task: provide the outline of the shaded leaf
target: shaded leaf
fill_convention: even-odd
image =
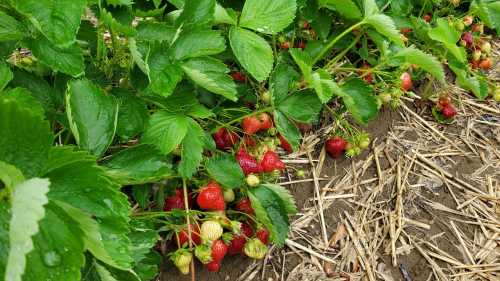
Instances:
[[[28,45],[35,57],[53,69],[72,76],[74,77],[78,77],[84,74],[85,65],[84,64],[83,53],[80,47],[76,44],[71,45],[63,49],[57,47],[50,42],[45,37],[35,39],[29,41]]]
[[[201,26],[205,25],[209,23],[213,20],[214,16],[216,3],[215,0],[199,0],[195,1],[186,1],[183,7],[183,9],[176,21],[176,25],[178,26],[182,24],[184,26]]]
[[[396,27],[393,21],[389,16],[382,14],[375,14],[365,18],[365,22],[369,24],[373,27],[380,33],[389,39],[393,42],[399,45],[403,45],[403,43],[400,32]]]
[[[177,85],[182,79],[183,75],[182,70],[178,64],[174,64],[169,58],[167,53],[168,51],[168,46],[165,44],[157,44],[152,47],[150,54],[147,59],[147,63],[149,67],[150,75],[150,83],[149,88],[154,92],[162,96],[169,96],[173,91]]]
[[[26,31],[23,24],[18,21],[14,18],[0,10],[0,41],[16,41],[21,39],[26,36]]]
[[[361,19],[362,17],[361,11],[359,9],[355,3],[351,0],[319,0],[318,3],[320,7],[325,7],[329,9],[337,11],[338,13],[346,18],[351,19]]]
[[[318,121],[319,114],[321,110],[322,106],[321,102],[318,98],[316,94],[311,91],[305,91],[297,92],[291,95],[278,105],[278,109],[285,114],[291,118],[297,121],[308,123],[313,123]]]
[[[301,134],[299,129],[294,125],[292,121],[290,121],[286,115],[277,110],[274,113],[274,119],[276,127],[278,131],[287,141],[292,147],[293,151],[297,151],[299,147],[301,138]]]
[[[413,47],[405,48],[397,52],[395,55],[396,58],[403,58],[404,62],[417,65],[434,76],[438,81],[444,82],[445,75],[443,67],[441,63],[433,56]]]
[[[357,79],[352,79],[348,81],[348,82],[341,86],[341,90],[347,95],[342,95],[343,101],[349,112],[351,113],[355,120],[362,124],[366,124],[369,121],[376,117],[378,110],[376,98],[374,97],[372,88],[367,85],[363,80]]]
[[[2,62],[0,62],[0,92],[4,89],[7,84],[13,79],[13,74],[12,72],[6,63]]]
[[[297,48],[292,48],[291,50],[290,48],[290,53],[295,62],[299,67],[300,68],[306,82],[311,83],[312,83],[312,69],[313,61],[309,54],[302,50]]]
[[[275,68],[270,78],[269,85],[269,89],[273,103],[278,104],[288,96],[289,90],[293,88],[300,77],[293,67],[287,64],[282,63],[278,63]]]

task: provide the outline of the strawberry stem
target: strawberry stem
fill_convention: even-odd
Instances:
[[[188,238],[189,248],[190,252],[192,252],[192,246],[193,248],[192,241],[192,232],[190,224],[189,204],[188,199],[188,193],[187,189],[186,180],[184,177],[182,181],[183,183],[184,204],[185,206],[186,216],[188,235],[189,240]],[[195,281],[195,272],[194,263],[195,262],[191,261],[191,281]]]

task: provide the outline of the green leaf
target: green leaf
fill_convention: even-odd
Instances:
[[[237,100],[237,95],[236,86],[231,77],[227,74],[229,70],[225,64],[215,58],[207,57],[201,57],[199,58],[193,58],[183,63],[181,66],[184,71],[193,82],[209,91],[222,96],[230,100],[235,101]]]
[[[14,18],[10,16],[2,11],[0,11],[0,42],[5,41],[16,41],[21,39],[26,36],[26,31],[23,24],[18,21]]]
[[[0,161],[0,182],[1,182],[8,188],[13,190],[14,186],[15,186],[21,183],[25,180],[23,175],[21,171],[20,171],[14,166],[8,164],[2,161]]]
[[[481,100],[484,100],[488,95],[488,86],[486,78],[481,76],[473,76],[469,75],[468,66],[458,61],[452,57],[448,57],[448,64],[451,70],[455,73],[456,77],[457,84],[464,89],[469,90],[473,92],[475,96]]]
[[[35,27],[39,30],[52,42],[57,46],[63,48],[72,46],[75,42],[75,38],[87,3],[83,0],[25,0],[21,1],[13,0],[9,0],[12,6],[20,13],[27,17]],[[54,58],[60,59],[57,55]]]
[[[237,27],[231,27],[229,34],[230,45],[238,61],[243,67],[246,70],[258,81],[264,81],[268,76],[272,69],[274,60],[272,50],[267,41],[253,32]]]
[[[128,41],[130,53],[134,61],[137,65],[145,74],[149,76],[150,72],[148,64],[146,62],[150,52],[149,45],[144,44],[138,45],[135,39],[130,37]],[[140,49],[139,45],[140,46],[144,46],[144,49]],[[144,55],[141,51],[145,51]]]
[[[9,221],[11,216],[10,209],[10,202],[4,202],[2,199],[0,206],[0,276],[4,279],[8,256],[10,251],[9,240]],[[0,168],[4,168],[1,165],[0,163]],[[0,175],[1,176],[2,171]]]
[[[470,11],[478,15],[483,22],[489,27],[497,30],[497,34],[500,33],[500,2],[496,1],[475,0],[471,2]]]
[[[301,138],[301,134],[299,129],[294,125],[292,121],[289,120],[287,116],[278,110],[274,111],[274,119],[276,127],[279,132],[287,141],[292,147],[293,151],[297,151],[299,147]]]
[[[290,53],[295,62],[299,67],[304,77],[304,80],[309,83],[312,83],[312,70],[313,60],[309,55],[309,54],[300,49],[296,48],[292,48],[291,50],[290,48]]]
[[[365,18],[365,22],[371,25],[375,30],[383,35],[389,39],[396,44],[402,46],[403,44],[399,30],[396,27],[391,17],[383,14],[375,14]]]
[[[187,131],[183,141],[182,140],[181,161],[179,162],[178,169],[179,175],[185,178],[191,178],[196,171],[202,159],[203,148],[204,144],[203,141],[204,135],[204,131],[197,122],[190,118],[188,118],[187,127]]]
[[[51,189],[48,196],[52,200],[58,200],[64,202],[82,210],[96,217],[114,219],[116,224],[121,224],[126,225],[126,221],[130,211],[130,207],[127,200],[127,196],[119,191],[119,186],[108,178],[104,169],[96,165],[96,159],[91,155],[84,151],[75,151],[75,147],[52,147],[46,166],[45,177],[49,178],[51,182]]]
[[[233,155],[229,154],[219,154],[221,155],[209,157],[205,164],[206,169],[210,176],[223,186],[232,189],[240,187],[244,184],[245,177],[241,168]]]
[[[266,187],[270,189],[279,196],[282,201],[284,204],[287,213],[290,214],[294,214],[298,212],[295,200],[292,194],[285,187],[275,184],[268,183],[260,185]]]
[[[84,74],[84,62],[83,53],[80,47],[76,44],[70,45],[64,49],[57,47],[44,37],[40,37],[35,40],[33,39],[28,42],[29,47],[36,58],[53,69],[72,76],[77,77]]]
[[[100,265],[99,263],[95,262],[94,265],[96,270],[102,281],[119,281],[112,276],[112,275],[105,267]]]
[[[292,119],[300,122],[311,123],[317,122],[322,106],[321,102],[318,98],[316,94],[311,91],[306,90],[304,91],[296,92],[288,97],[282,102],[278,105],[278,109]]]
[[[146,20],[139,23],[136,28],[137,32],[135,38],[139,41],[144,41],[171,42],[175,36],[176,32],[176,28],[173,27],[164,22],[159,22],[148,20]]]
[[[273,103],[274,104],[278,104],[287,97],[290,90],[295,86],[295,82],[300,78],[299,74],[296,72],[294,68],[287,64],[282,63],[278,63],[275,68],[270,78],[269,85],[269,89]]]
[[[289,226],[288,211],[291,206],[291,202],[285,202],[282,197],[284,194],[279,194],[274,191],[275,190],[265,185],[261,185],[257,187],[249,189],[248,192],[252,207],[254,209],[257,219],[264,224],[265,227],[269,230],[271,239],[278,247],[283,246],[288,234]]]
[[[44,205],[48,203],[47,195],[50,183],[47,179],[34,178],[23,182],[15,186],[12,198],[12,207],[11,211],[12,215],[10,220],[9,231],[10,252],[8,258],[5,276],[5,280],[20,281],[25,270],[26,262],[26,255],[33,250],[33,244],[32,237],[39,232],[39,222],[45,215]]]
[[[341,90],[346,94],[342,95],[343,101],[348,110],[356,121],[362,124],[367,124],[371,120],[378,114],[378,110],[376,98],[374,97],[372,88],[368,86],[365,82],[359,79],[352,79],[348,81],[348,82],[341,86]]]
[[[319,0],[318,3],[320,7],[325,7],[329,9],[337,11],[338,13],[348,19],[353,19],[353,20],[362,18],[362,16],[361,12],[356,4],[351,0]]]
[[[217,24],[225,24],[236,25],[237,23],[237,16],[232,9],[229,13],[224,7],[223,8],[220,4],[216,3],[216,6],[214,16],[214,23]]]
[[[443,67],[441,63],[433,56],[413,47],[405,48],[399,51],[395,54],[395,58],[400,58],[404,60],[404,62],[417,65],[434,76],[438,81],[444,82],[445,75]]]
[[[262,33],[271,34],[275,34],[285,29],[293,21],[297,7],[296,0],[276,0],[272,1],[262,0],[246,0],[240,18],[240,26],[255,30]]]
[[[23,276],[23,280],[50,280],[57,281],[80,280],[81,276],[80,268],[84,265],[83,244],[81,236],[81,231],[76,222],[67,215],[64,211],[54,204],[50,202],[45,206],[45,216],[40,222],[40,231],[33,238],[34,249],[28,254],[27,259],[26,270]]]
[[[225,51],[225,40],[219,31],[213,30],[208,30],[205,28],[198,28],[196,29],[192,29],[182,32],[169,51],[173,58],[177,60],[182,60],[190,58],[212,55]]]
[[[180,66],[171,62],[167,54],[168,50],[168,45],[164,44],[161,45],[157,44],[152,47],[149,57],[147,59],[147,63],[149,67],[150,73],[149,77],[150,79],[150,83],[149,88],[154,92],[162,96],[169,96],[173,91],[177,85],[182,79],[183,74]]]
[[[96,85],[85,78],[80,80],[73,80],[68,83],[68,88],[66,96],[66,106],[67,116],[70,123],[71,130],[79,147],[87,150],[98,157],[103,154],[111,143],[115,134],[118,112],[118,104],[112,96],[107,95]]]
[[[128,140],[136,136],[144,131],[149,119],[149,112],[146,103],[134,95],[126,91],[121,91],[121,92],[118,98],[119,100],[119,107],[116,131],[116,133],[120,138],[124,140]]]
[[[2,91],[13,78],[13,74],[8,65],[3,62],[0,62],[0,92]]]
[[[327,103],[333,97],[334,91],[339,88],[332,79],[330,75],[325,69],[319,69],[312,74],[312,85],[322,103]]]
[[[125,185],[132,185],[158,181],[173,175],[172,164],[153,147],[148,145],[136,145],[123,150],[117,153],[109,160],[104,163],[104,165],[107,169],[107,174],[120,184]]]
[[[379,9],[377,5],[376,0],[364,0],[363,5],[365,14],[365,18],[376,14],[379,13]]]
[[[177,148],[187,134],[188,126],[188,116],[174,114],[164,111],[158,111],[151,116],[148,127],[142,138],[142,143],[147,143],[152,144],[159,148],[163,154],[167,154]]]
[[[101,22],[115,33],[120,33],[126,36],[131,37],[136,35],[136,31],[131,25],[130,27],[129,21],[122,21],[118,18],[121,14],[117,12],[116,13],[112,13],[103,8],[101,10],[100,18],[99,18]],[[113,17],[117,15],[117,18]]]
[[[117,6],[129,6],[133,4],[132,0],[106,0],[106,3],[110,5]]]
[[[182,11],[176,21],[176,25],[179,26],[182,24],[184,26],[201,26],[205,25],[209,23],[213,20],[214,16],[216,3],[215,0],[199,0],[197,1],[186,1]]]
[[[31,95],[37,99],[42,105],[45,111],[49,113],[57,111],[56,109],[64,104],[64,100],[62,95],[56,92],[54,88],[44,79],[29,72],[16,69],[14,71],[14,79],[10,82],[9,87],[21,87],[29,90]]]
[[[23,107],[21,103],[14,99],[3,99],[0,95],[0,132],[2,132],[2,137],[0,137],[0,160],[15,166],[28,178],[40,175],[43,168],[44,163],[47,159],[50,147],[53,140],[53,136],[50,130],[49,123],[42,118],[38,113],[34,112],[29,108]]]
[[[447,20],[442,18],[438,18],[436,22],[437,22],[437,26],[429,30],[427,34],[432,39],[441,42],[448,50],[451,53],[455,56],[455,58],[462,62],[465,62],[467,58],[466,54],[465,49],[459,47],[455,44],[460,40],[461,32],[457,30],[454,26],[449,24]]]
[[[108,252],[102,240],[103,240],[99,229],[99,223],[93,219],[91,215],[76,208],[70,205],[60,201],[54,200],[54,203],[65,211],[67,215],[71,217],[74,221],[74,223],[78,225],[82,232],[82,236],[85,248],[85,249],[91,252],[93,256],[105,263],[114,267],[125,270],[128,269],[121,266],[115,262]]]
[[[36,98],[31,95],[30,91],[27,90],[23,88],[14,88],[4,92],[3,94],[3,98],[8,99],[12,99],[16,100],[19,104],[26,108],[30,108],[33,113],[42,117],[43,119],[44,113],[45,115],[44,109],[40,103]]]

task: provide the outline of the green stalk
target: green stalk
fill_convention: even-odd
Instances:
[[[356,28],[364,24],[365,23],[364,21],[360,21],[347,29],[343,32],[331,40],[320,52],[313,60],[313,65],[317,63],[319,60],[323,58],[328,51],[342,38]]]
[[[361,37],[361,32],[351,43],[351,44],[340,53],[331,60],[329,61],[325,67],[327,69],[331,67],[333,65],[339,60],[346,55],[353,46],[358,42]]]
[[[189,240],[188,239],[189,245],[189,249],[191,253],[193,248],[192,239],[192,233],[190,225],[190,218],[188,200],[188,194],[187,189],[186,180],[187,179],[183,178],[183,189],[184,201],[186,216],[188,234]],[[195,274],[194,261],[192,261],[191,264],[191,279],[194,281],[195,279]]]

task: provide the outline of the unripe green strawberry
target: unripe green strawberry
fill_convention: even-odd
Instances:
[[[233,190],[231,189],[225,189],[223,192],[224,201],[230,203],[228,202],[233,202],[235,198],[235,194]]]
[[[299,178],[305,178],[305,171],[303,170],[297,170],[296,172],[296,176]]]
[[[455,24],[455,28],[460,31],[463,31],[465,27],[464,23],[461,21],[457,21]]]
[[[368,135],[366,134],[364,134],[360,137],[359,146],[361,149],[365,149],[368,148],[368,147],[370,143],[370,139]]]
[[[392,95],[389,93],[383,93],[379,94],[379,97],[382,102],[382,103],[386,104],[390,102],[392,98]]]
[[[246,182],[249,186],[253,187],[259,185],[260,183],[259,177],[253,174],[251,174],[246,177]]]
[[[195,249],[195,255],[201,263],[206,264],[210,263],[212,261],[211,252],[211,248],[210,246],[206,244],[204,244],[197,246]]]
[[[458,7],[460,4],[460,0],[449,0],[449,1],[454,7]]]
[[[201,232],[202,239],[205,241],[213,241],[218,239],[222,236],[223,232],[223,229],[219,222],[215,221],[206,221],[202,223],[200,232]]]
[[[192,261],[192,253],[185,249],[179,249],[170,258],[174,264],[179,270],[182,274],[186,274],[185,275],[189,273],[189,266]]]
[[[488,42],[484,42],[480,47],[482,52],[484,52],[484,53],[489,55],[491,52],[491,44]]]
[[[257,238],[254,238],[247,241],[244,247],[244,252],[248,257],[256,259],[260,259],[264,258],[268,250],[267,246],[263,243]]]
[[[270,99],[271,99],[269,91],[266,90],[262,92],[261,93],[260,97],[261,99],[264,104],[268,104],[270,103]]]
[[[481,54],[482,54],[480,50],[475,50],[472,55],[472,59],[475,61],[476,61],[480,60],[481,56]]]
[[[360,147],[354,146],[346,150],[346,155],[350,157],[353,157],[358,155],[362,152],[361,151]]]
[[[494,100],[498,102],[500,102],[500,87],[497,87],[495,92],[493,96]]]
[[[463,22],[465,26],[470,26],[473,22],[473,16],[469,15],[468,15],[463,18]]]

